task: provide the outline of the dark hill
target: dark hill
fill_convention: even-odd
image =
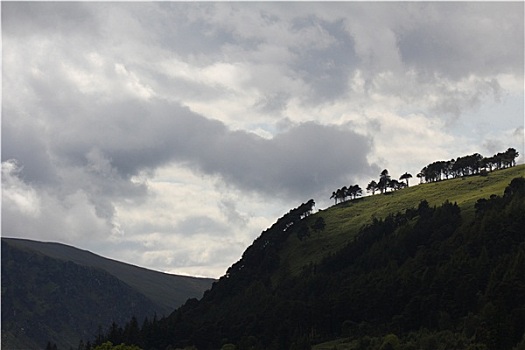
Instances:
[[[219,281],[199,300],[191,299],[168,317],[146,325],[131,338],[121,331],[109,332],[102,340],[134,343],[145,349],[194,346],[200,349],[236,348],[240,349],[360,349],[522,349],[525,345],[525,233],[525,194],[524,165],[492,173],[427,184],[344,203],[312,215],[302,215],[301,206],[289,212],[261,234]]]
[[[89,252],[61,244],[9,238],[2,238],[2,347],[8,349],[22,348],[33,349],[44,347],[47,341],[55,342],[62,349],[77,348],[80,340],[92,338],[97,332],[98,327],[107,328],[111,323],[122,324],[133,316],[142,321],[146,317],[167,315],[189,298],[201,297],[203,292],[210,287],[213,280],[166,274],[104,258]]]

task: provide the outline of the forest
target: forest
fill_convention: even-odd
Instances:
[[[384,349],[406,350],[425,349],[496,349],[525,350],[525,236],[521,230],[525,225],[525,180],[522,176],[513,178],[501,193],[477,200],[471,211],[465,212],[457,203],[448,201],[432,206],[423,197],[418,205],[394,212],[384,217],[374,217],[359,229],[346,244],[328,252],[321,260],[307,264],[297,273],[291,273],[282,256],[284,244],[291,239],[308,240],[311,235],[323,235],[328,223],[324,220],[329,210],[339,210],[339,206],[311,215],[316,202],[312,199],[291,210],[266,229],[200,300],[190,299],[167,317],[138,319],[134,317],[123,325],[114,322],[107,330],[99,329],[98,337],[79,343],[78,350],[144,349],[148,350],[201,349],[350,349],[361,350]],[[504,161],[487,164],[480,155],[460,157],[454,161],[429,163],[421,172],[423,180],[433,182],[460,176],[489,176],[489,172],[514,166],[518,153],[509,148]],[[410,173],[400,176],[407,186]],[[385,170],[380,176],[389,179]],[[359,192],[347,196],[355,199]]]
[[[525,224],[525,178],[514,178],[502,194],[476,201],[474,218],[464,217],[458,204],[448,202],[432,207],[423,199],[418,206],[377,219],[362,227],[355,239],[317,264],[308,265],[298,276],[280,276],[279,245],[292,233],[300,228],[301,206],[291,211],[266,230],[201,300],[191,299],[165,319],[145,319],[141,324],[135,318],[122,327],[115,324],[90,344],[84,345],[85,349],[106,343],[135,345],[142,349],[169,349],[182,348],[217,349],[311,349],[313,345],[342,337],[356,349],[436,349],[438,344],[442,349],[522,349],[525,345],[525,236],[522,231]]]

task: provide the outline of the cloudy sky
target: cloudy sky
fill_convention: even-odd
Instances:
[[[312,198],[321,209],[331,205],[330,192],[345,185],[358,184],[363,188],[386,167],[395,179],[407,171],[415,175],[427,164],[477,152],[489,156],[513,146],[524,158],[524,2],[396,3],[361,2],[309,3],[165,2],[145,3],[35,2],[2,2],[2,235],[66,243],[106,256],[153,269],[180,274],[220,277],[262,231],[288,210]]]

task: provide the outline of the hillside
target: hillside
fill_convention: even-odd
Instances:
[[[80,265],[87,266],[103,270],[116,277],[153,301],[161,307],[157,311],[159,315],[168,314],[183,303],[190,297],[200,297],[204,291],[209,288],[214,280],[209,278],[199,278],[169,274],[151,270],[105,258],[87,251],[63,244],[20,239],[2,238],[6,242],[21,249],[31,250],[59,260],[70,261]]]
[[[213,280],[166,274],[104,258],[84,250],[61,244],[9,238],[2,238],[2,346],[9,349],[20,348],[42,348],[49,341],[53,341],[62,348],[77,347],[81,339],[86,339],[94,336],[99,326],[106,328],[113,322],[122,324],[133,316],[140,320],[149,317],[167,315],[189,298],[201,297],[203,292],[211,286]]]
[[[338,250],[342,246],[351,241],[362,226],[370,223],[375,218],[385,218],[388,214],[400,212],[410,208],[417,207],[421,200],[427,200],[430,206],[440,205],[447,200],[459,205],[465,218],[471,218],[474,213],[474,205],[478,199],[487,198],[494,194],[501,195],[512,178],[525,176],[525,164],[493,172],[486,176],[472,176],[422,184],[382,195],[378,194],[340,203],[306,219],[310,226],[319,216],[323,217],[326,227],[322,235],[312,235],[306,240],[299,243],[295,236],[291,236],[280,252],[280,257],[288,266],[291,273],[296,274],[305,266],[318,261],[324,256]]]
[[[258,237],[242,256],[200,301],[190,300],[168,317],[145,326],[130,338],[122,332],[109,332],[103,340],[137,344],[145,349],[192,346],[202,349],[233,348],[238,349],[310,349],[314,344],[319,349],[512,349],[519,343],[525,346],[525,236],[522,232],[525,222],[525,166],[521,165],[492,173],[420,185],[385,194],[380,194],[343,203],[311,215],[301,209],[304,204],[286,214]],[[316,225],[322,216],[325,225]]]

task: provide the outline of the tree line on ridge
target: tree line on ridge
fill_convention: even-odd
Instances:
[[[500,152],[490,157],[485,157],[477,153],[461,157],[447,161],[436,161],[424,167],[416,176],[420,179],[420,183],[440,181],[444,179],[448,179],[478,174],[485,175],[492,171],[511,167],[517,165],[515,160],[520,154],[513,148],[509,148],[504,152]],[[374,196],[376,192],[385,193],[389,190],[395,191],[409,186],[409,179],[413,177],[410,173],[406,172],[399,177],[399,181],[391,177],[387,169],[384,169],[380,174],[378,181],[373,180],[368,183],[366,190]],[[363,191],[360,186],[356,185],[344,186],[332,192],[330,199],[335,199],[335,204],[345,202],[348,198],[351,200],[363,195]]]

